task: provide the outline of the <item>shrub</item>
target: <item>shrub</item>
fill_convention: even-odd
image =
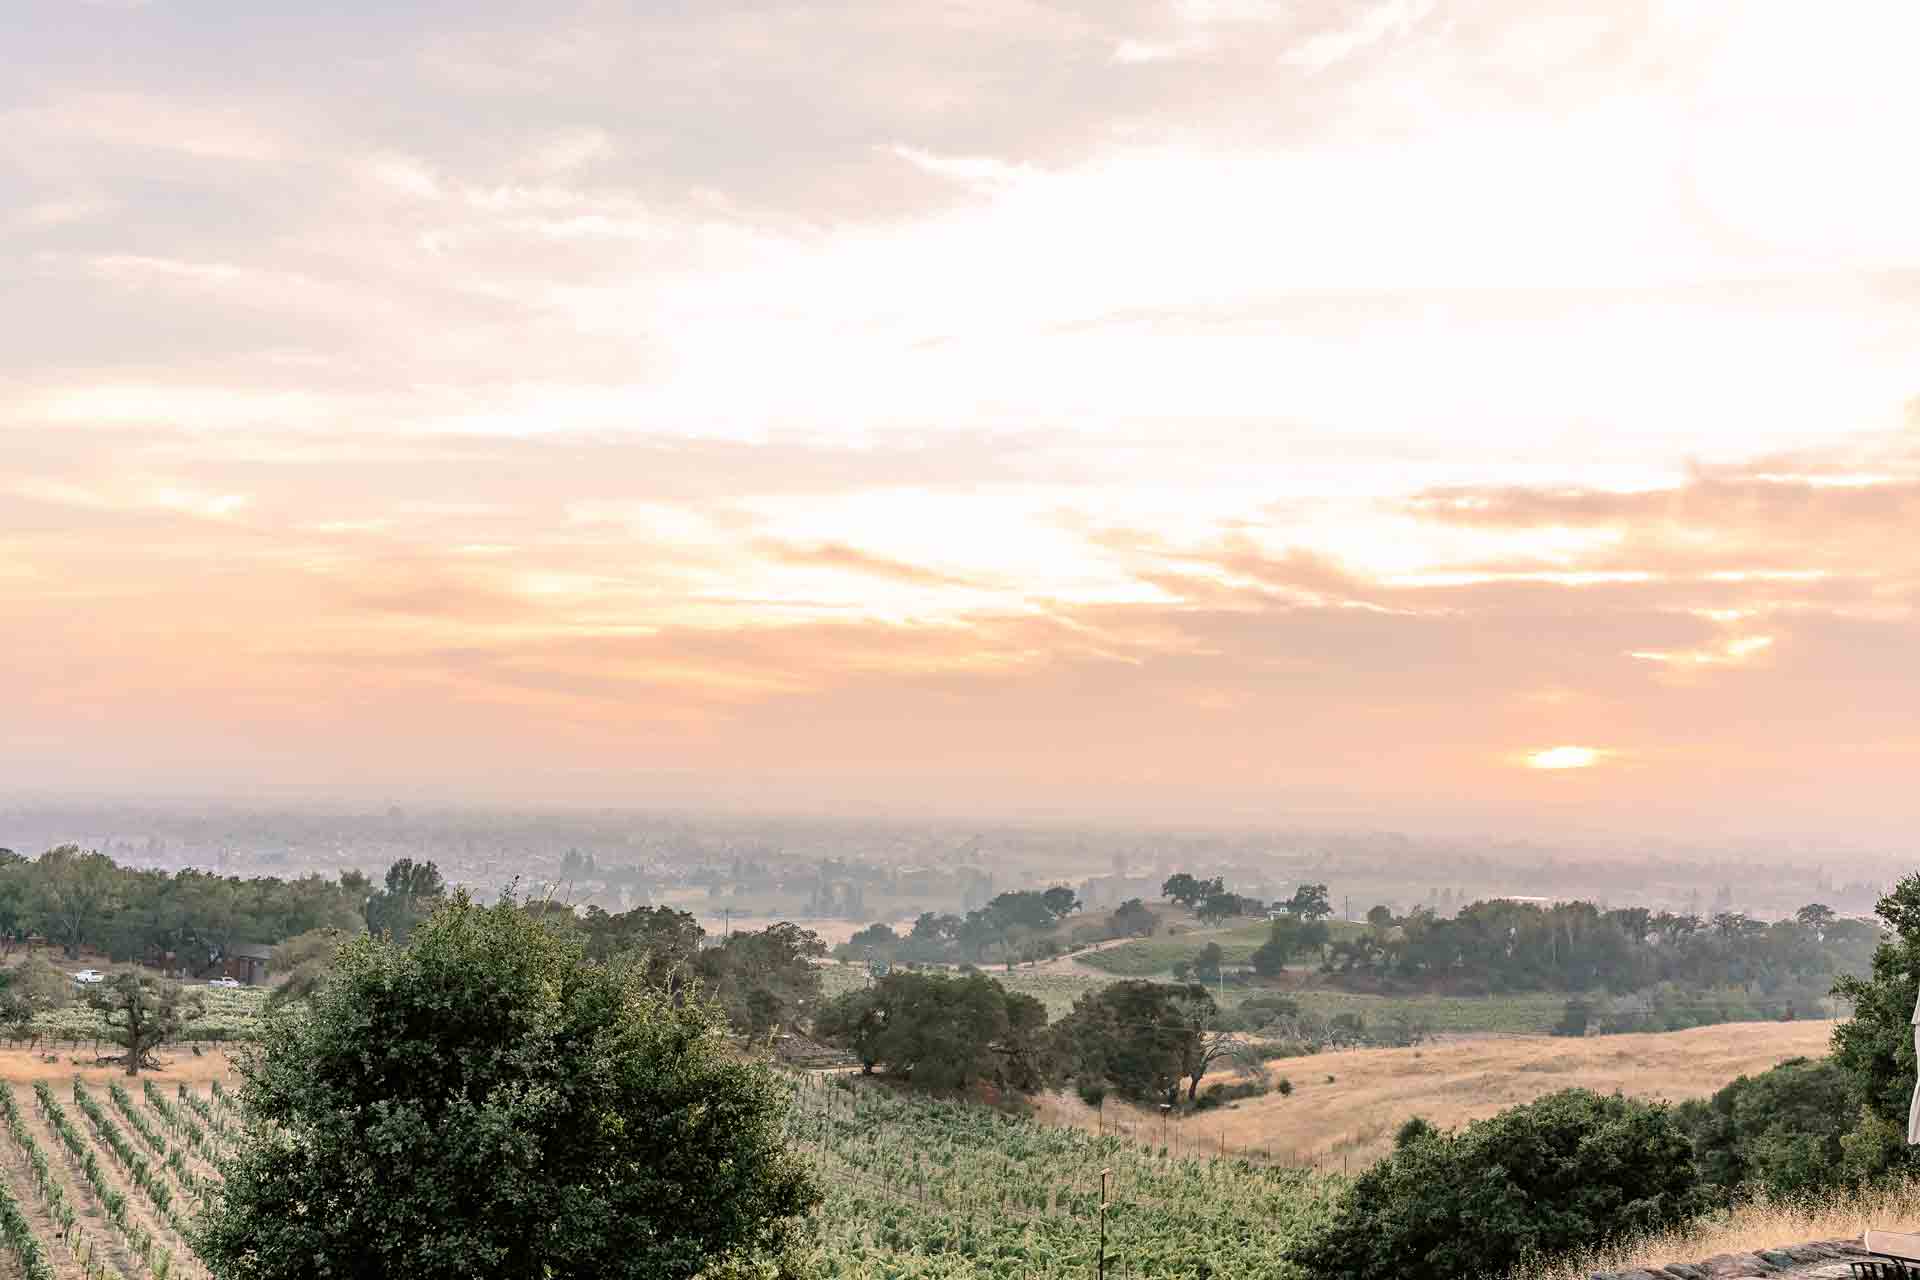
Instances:
[[[1289,1258],[1307,1273],[1328,1280],[1365,1280],[1384,1275],[1419,1275],[1440,1280],[1502,1274],[1532,1257],[1550,1257],[1685,1223],[1708,1207],[1710,1196],[1696,1184],[1689,1142],[1663,1105],[1569,1089],[1454,1132],[1417,1136],[1361,1175],[1340,1198],[1331,1223],[1289,1250]]]
[[[1708,1099],[1682,1103],[1674,1116],[1692,1141],[1702,1181],[1729,1195],[1744,1186],[1762,1187],[1774,1197],[1791,1197],[1851,1182],[1841,1142],[1858,1118],[1842,1071],[1829,1059],[1794,1058],[1756,1076],[1741,1076]]]
[[[1437,1136],[1439,1131],[1423,1117],[1414,1116],[1402,1124],[1396,1133],[1394,1143],[1396,1149],[1403,1148],[1424,1138]]]

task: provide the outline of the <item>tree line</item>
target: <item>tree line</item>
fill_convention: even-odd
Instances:
[[[1636,991],[1667,984],[1686,989],[1734,988],[1786,1000],[1798,996],[1810,1009],[1842,973],[1864,971],[1880,934],[1872,924],[1840,918],[1823,904],[1807,904],[1792,918],[1767,923],[1731,911],[1708,917],[1635,907],[1608,910],[1580,901],[1545,906],[1508,900],[1474,902],[1449,919],[1424,909],[1397,918],[1383,906],[1369,911],[1364,933],[1333,941],[1320,934],[1303,943],[1302,922],[1289,916],[1273,922],[1270,955],[1254,957],[1256,972],[1277,973],[1290,956],[1312,949],[1324,970],[1351,986],[1483,994],[1542,991]]]

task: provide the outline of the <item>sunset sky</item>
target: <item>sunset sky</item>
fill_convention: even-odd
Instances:
[[[0,98],[0,789],[217,794],[262,785],[548,803],[688,803],[1265,822],[1293,819],[1911,839],[1920,812],[1920,4],[1180,0],[413,5],[30,1],[10,24]]]

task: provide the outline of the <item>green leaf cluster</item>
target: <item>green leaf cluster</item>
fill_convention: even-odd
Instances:
[[[782,1151],[783,1097],[769,1074],[730,1053],[714,1011],[650,986],[632,968],[587,963],[580,940],[548,926],[510,901],[484,908],[459,892],[416,926],[406,947],[369,935],[345,943],[310,1002],[270,1016],[262,1041],[242,1065],[244,1126],[227,1167],[225,1193],[195,1240],[202,1257],[221,1280],[276,1280],[323,1275],[449,1280],[459,1277],[691,1277],[712,1264],[779,1251],[817,1197],[807,1166]]]
[[[1556,1093],[1454,1132],[1412,1133],[1387,1157],[1359,1176],[1341,1198],[1331,1223],[1292,1250],[1289,1256],[1305,1273],[1328,1280],[1368,1280],[1385,1275],[1419,1275],[1439,1280],[1504,1274],[1531,1258],[1559,1255],[1682,1224],[1711,1206],[1711,1199],[1696,1181],[1690,1145],[1666,1106],[1578,1089]]]

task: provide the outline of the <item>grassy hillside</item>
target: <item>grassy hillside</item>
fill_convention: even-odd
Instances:
[[[1404,1049],[1349,1050],[1273,1062],[1272,1071],[1293,1083],[1291,1096],[1272,1093],[1222,1110],[1189,1116],[1178,1142],[1195,1151],[1253,1151],[1326,1169],[1359,1168],[1389,1150],[1395,1129],[1416,1114],[1441,1127],[1454,1127],[1563,1088],[1578,1087],[1674,1100],[1707,1096],[1737,1076],[1762,1071],[1790,1057],[1824,1055],[1834,1023],[1806,1021],[1787,1023],[1737,1023],[1680,1032],[1567,1039],[1524,1037],[1482,1039]],[[1098,1116],[1076,1098],[1065,1094],[1044,1099],[1041,1114],[1053,1122],[1157,1138],[1161,1123],[1157,1114],[1109,1102]]]

